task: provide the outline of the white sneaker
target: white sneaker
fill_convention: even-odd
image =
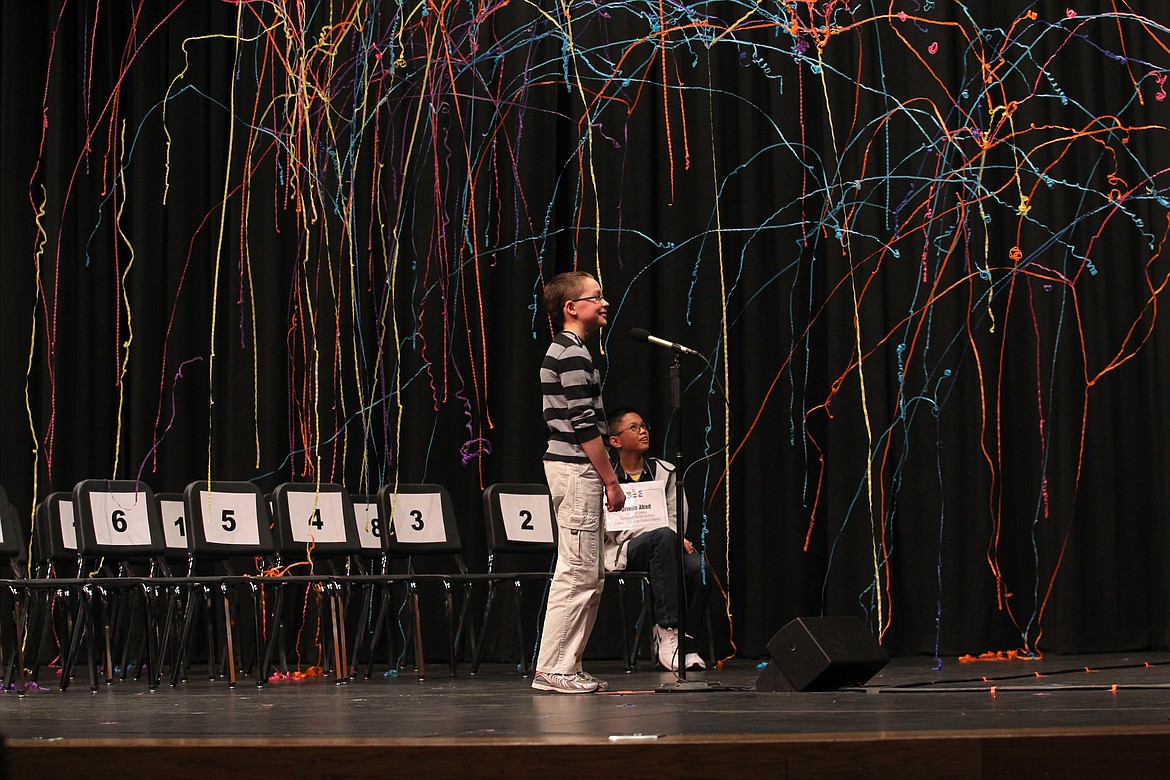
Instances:
[[[537,690],[547,691],[564,694],[575,694],[594,693],[598,687],[598,681],[591,678],[587,679],[581,677],[577,674],[565,674],[536,672],[531,687]]]
[[[686,670],[704,670],[707,668],[704,660],[698,653],[686,653],[685,656]]]
[[[656,624],[653,628],[652,650],[656,661],[662,668],[673,672],[678,670],[678,628],[663,627]]]
[[[577,677],[587,682],[591,682],[596,684],[596,692],[601,693],[609,691],[609,685],[607,681],[601,680],[582,670],[582,671],[577,672]]]

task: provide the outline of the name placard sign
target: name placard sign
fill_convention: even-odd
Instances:
[[[666,497],[664,480],[623,483],[621,486],[626,495],[626,501],[623,509],[615,513],[605,509],[605,531],[642,530],[668,526]]]

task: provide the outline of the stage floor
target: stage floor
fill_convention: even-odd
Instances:
[[[1052,656],[1036,661],[944,662],[939,670],[931,658],[895,658],[863,688],[834,692],[756,693],[756,664],[733,660],[722,670],[688,674],[688,680],[718,682],[728,690],[663,693],[675,676],[650,670],[645,662],[629,675],[615,662],[595,663],[590,670],[610,681],[611,693],[572,696],[535,692],[513,667],[486,664],[474,678],[463,668],[454,680],[438,666],[424,682],[407,673],[338,685],[321,679],[270,683],[262,689],[245,678],[235,688],[201,677],[151,693],[144,682],[116,682],[91,693],[83,676],[64,693],[55,688],[0,696],[0,726],[10,777],[99,776],[114,768],[119,778],[200,776],[262,773],[268,777],[435,777],[628,775],[655,770],[667,777],[763,776],[1102,777],[1164,776],[1170,752],[1170,654]]]

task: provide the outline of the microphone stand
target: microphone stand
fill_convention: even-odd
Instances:
[[[685,535],[686,519],[684,515],[685,505],[683,455],[682,400],[680,376],[681,351],[676,346],[672,351],[673,359],[669,369],[670,377],[672,413],[677,426],[675,471],[676,479],[675,505],[676,509],[676,531],[678,546],[677,606],[678,612],[677,681],[660,685],[655,691],[664,693],[677,692],[698,692],[722,690],[720,683],[687,680],[685,644],[686,636],[686,614]]]

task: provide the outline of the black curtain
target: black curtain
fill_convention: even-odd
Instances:
[[[594,344],[609,406],[638,405],[662,454],[698,461],[687,475],[693,530],[726,588],[740,655],[756,656],[779,626],[799,615],[858,614],[894,653],[1067,652],[1167,648],[1166,510],[1167,333],[1159,308],[1167,275],[1167,10],[1153,2],[967,4],[956,2],[469,3],[67,2],[4,4],[0,37],[0,252],[0,481],[26,519],[37,501],[86,477],[140,478],[160,492],[203,478],[337,481],[362,494],[391,481],[439,481],[453,491],[472,560],[482,559],[481,488],[494,481],[540,481],[544,437],[535,372],[553,329],[539,302],[543,281],[573,267],[597,274],[611,303],[610,326]],[[700,349],[714,368],[686,358],[682,421],[669,417],[668,354],[626,338],[635,326]]]

